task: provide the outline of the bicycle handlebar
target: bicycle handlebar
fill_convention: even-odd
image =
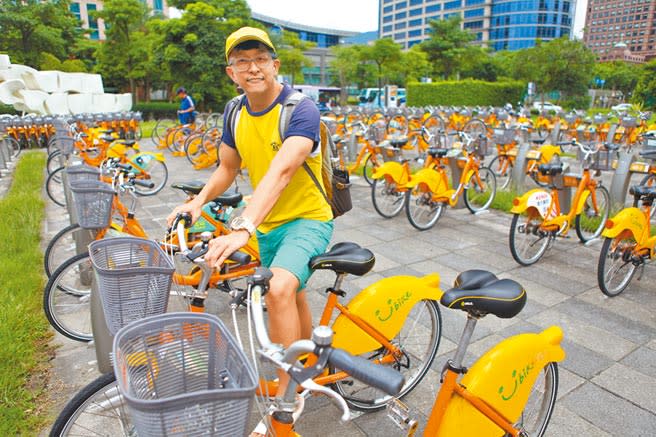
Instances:
[[[139,180],[137,179],[132,179],[131,181],[136,185],[138,185],[147,188],[152,188],[156,185],[152,182]]]
[[[355,356],[344,350],[335,348],[331,348],[329,353],[328,362],[335,367],[344,371],[354,378],[362,382],[367,385],[377,388],[393,396],[398,394],[405,383],[403,375],[394,369],[377,364],[361,357]]]

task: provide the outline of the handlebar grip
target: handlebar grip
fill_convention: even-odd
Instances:
[[[366,384],[382,390],[388,394],[393,396],[399,393],[405,382],[404,376],[397,371],[388,367],[374,363],[361,357],[355,356],[341,349],[333,349],[330,354],[328,361],[331,365],[344,371],[356,379]]]
[[[132,166],[128,164],[116,163],[116,165],[117,167],[127,171],[129,171],[133,170],[133,168]]]
[[[152,188],[156,185],[152,182],[139,180],[135,179],[134,182],[135,185],[137,185],[148,188]]]
[[[236,251],[228,257],[228,259],[237,263],[241,265],[249,264],[251,260],[251,256],[243,252],[237,251]]]

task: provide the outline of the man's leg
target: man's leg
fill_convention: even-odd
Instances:
[[[272,267],[271,269],[273,276],[270,282],[270,289],[266,296],[267,311],[269,319],[269,336],[273,342],[282,344],[286,348],[292,343],[301,338],[301,320],[300,320],[296,297],[299,282],[295,275],[282,268]],[[279,382],[279,387],[277,392],[277,396],[282,396],[289,382],[289,377],[286,372],[278,370]]]
[[[301,339],[310,339],[312,332],[312,314],[309,306],[307,300],[307,294],[304,289],[296,294],[296,304],[299,317],[301,332]]]

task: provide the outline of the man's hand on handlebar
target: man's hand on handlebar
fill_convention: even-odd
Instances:
[[[212,239],[209,243],[209,249],[205,257],[205,259],[208,265],[215,268],[219,268],[228,257],[235,252],[245,246],[248,242],[250,235],[245,229],[233,231],[229,234]]]
[[[174,221],[178,215],[186,213],[191,215],[192,224],[196,222],[201,215],[202,205],[198,205],[192,200],[188,202],[178,206],[172,212],[167,218],[167,226],[171,227]]]

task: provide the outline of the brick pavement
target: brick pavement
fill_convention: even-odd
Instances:
[[[599,241],[583,247],[575,237],[558,241],[538,264],[530,267],[520,267],[513,261],[508,248],[509,215],[497,212],[474,216],[463,210],[447,210],[434,229],[421,233],[411,227],[403,215],[391,220],[382,219],[372,208],[368,186],[361,180],[353,183],[354,210],[336,221],[334,241],[353,241],[372,250],[377,260],[373,271],[363,277],[347,281],[345,288],[351,295],[367,285],[390,275],[440,273],[444,290],[448,288],[458,273],[471,268],[488,269],[501,277],[515,279],[526,287],[529,302],[518,316],[507,321],[490,315],[479,322],[466,358],[466,364],[502,339],[520,332],[535,332],[553,324],[561,325],[565,333],[564,348],[568,356],[560,366],[558,401],[547,434],[551,436],[653,436],[656,432],[656,271],[648,265],[641,281],[633,281],[629,290],[610,300],[598,290],[596,283],[596,265],[601,245]],[[306,402],[306,409],[297,430],[305,436],[398,436],[403,435],[382,412],[357,416],[348,424],[340,424],[338,408],[324,397],[313,397]],[[63,402],[83,385],[97,375],[94,353],[89,346],[77,344],[57,335],[55,342],[61,345],[53,362],[53,390],[56,398],[53,414],[57,414]],[[464,326],[464,314],[442,308],[443,324],[443,340],[432,370],[406,401],[417,413],[423,426],[439,384],[439,370],[453,351]],[[138,218],[147,218],[147,230],[157,236],[162,235],[164,216],[184,197],[167,188],[155,198],[142,198]],[[209,171],[194,172],[184,158],[173,158],[167,153],[171,182],[207,178]],[[321,290],[332,282],[331,274],[320,272],[313,276],[309,284],[310,302],[316,318],[325,299]],[[51,236],[67,222],[50,205],[44,233]],[[227,316],[224,298],[216,304],[217,311]]]

